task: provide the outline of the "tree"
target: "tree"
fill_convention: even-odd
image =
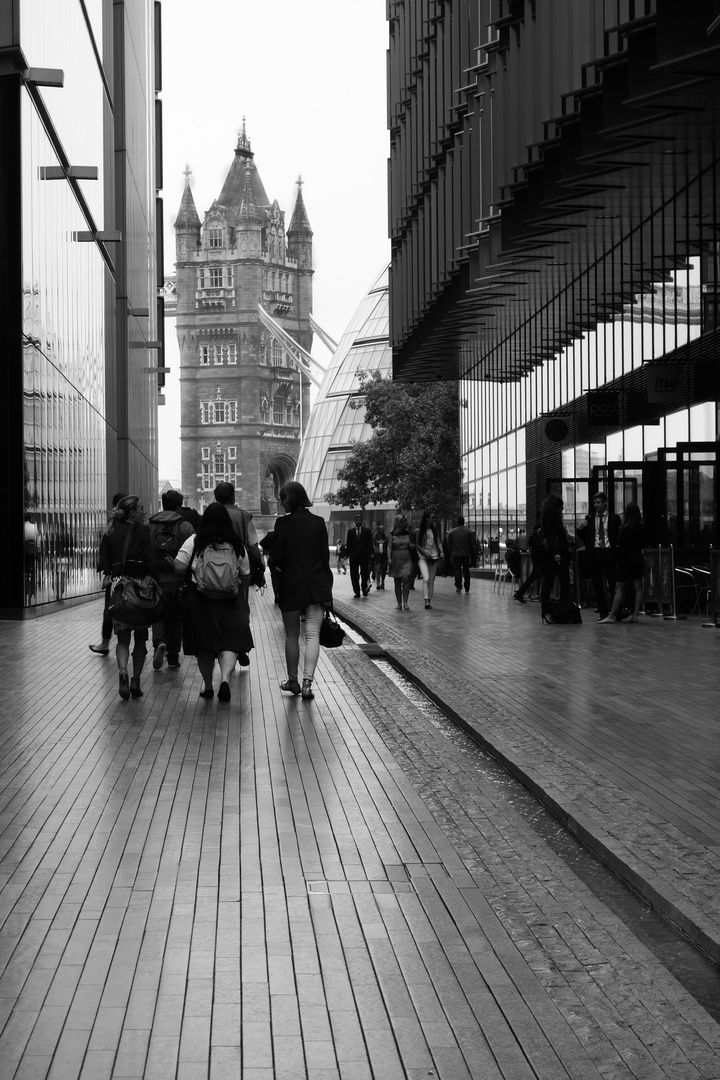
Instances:
[[[407,509],[432,508],[440,517],[448,519],[456,515],[460,506],[461,480],[457,383],[397,383],[375,372],[360,374],[359,379],[363,397],[352,404],[354,408],[364,407],[366,419],[374,432],[368,441],[354,443],[345,467],[337,473],[341,484],[331,500],[337,505],[366,507],[369,503],[395,502]]]

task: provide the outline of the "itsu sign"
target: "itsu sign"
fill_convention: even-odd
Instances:
[[[590,391],[587,395],[587,418],[588,426],[620,426],[620,396],[618,391]]]
[[[648,402],[672,405],[681,405],[685,403],[685,367],[681,364],[671,364],[651,363],[645,365],[647,380],[647,392]]]

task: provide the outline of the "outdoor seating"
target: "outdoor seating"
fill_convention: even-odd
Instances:
[[[675,591],[675,608],[676,612],[680,610],[683,605],[687,606],[691,606],[691,613],[694,613],[699,596],[699,590],[692,570],[687,568],[679,567],[675,567],[674,575]]]
[[[498,563],[495,568],[493,584],[493,591],[504,596],[506,585],[509,578],[511,585],[511,594],[519,585],[519,580],[512,571],[509,566]]]
[[[691,568],[697,591],[696,599],[691,614],[697,613],[702,614],[707,613],[709,603],[711,588],[711,577],[709,568],[705,567],[694,566]]]

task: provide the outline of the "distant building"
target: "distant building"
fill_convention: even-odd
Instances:
[[[213,499],[213,489],[221,479],[236,484],[237,501],[257,516],[259,528],[275,519],[279,489],[294,477],[302,433],[310,413],[309,383],[259,321],[259,304],[309,353],[313,339],[309,319],[312,306],[312,234],[299,181],[293,216],[286,231],[284,212],[266,194],[244,126],[222,190],[201,223],[191,191],[188,171],[176,224],[176,257],[177,331],[181,360],[181,457],[182,485],[187,503],[201,510]]]
[[[156,287],[163,281],[162,254],[156,231],[161,180],[160,111],[160,4],[149,0],[80,5],[76,0],[56,0],[39,8],[29,0],[1,4],[0,27],[0,369],[0,516],[3,523],[0,556],[0,618],[26,618],[93,595],[98,592],[97,555],[111,495],[119,490],[139,495],[147,508],[157,499],[157,409],[162,381],[162,306]]]
[[[361,300],[333,354],[322,383],[303,442],[296,478],[306,489],[313,503],[313,511],[327,520],[331,544],[343,540],[348,527],[354,519],[357,510],[333,505],[328,500],[341,485],[336,475],[345,465],[355,442],[366,442],[373,434],[366,420],[358,376],[364,372],[376,372],[388,377],[392,366],[392,353],[389,342],[388,274],[385,268]],[[364,515],[368,522],[390,526],[396,503],[368,507]]]

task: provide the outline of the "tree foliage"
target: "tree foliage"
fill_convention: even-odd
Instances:
[[[452,518],[460,508],[461,481],[457,383],[397,383],[375,372],[359,375],[363,396],[354,407],[364,407],[366,420],[373,430],[371,438],[365,442],[356,442],[344,468],[338,472],[339,487],[332,499],[337,505],[362,507],[383,502],[395,502],[407,509],[432,508],[441,518]]]

